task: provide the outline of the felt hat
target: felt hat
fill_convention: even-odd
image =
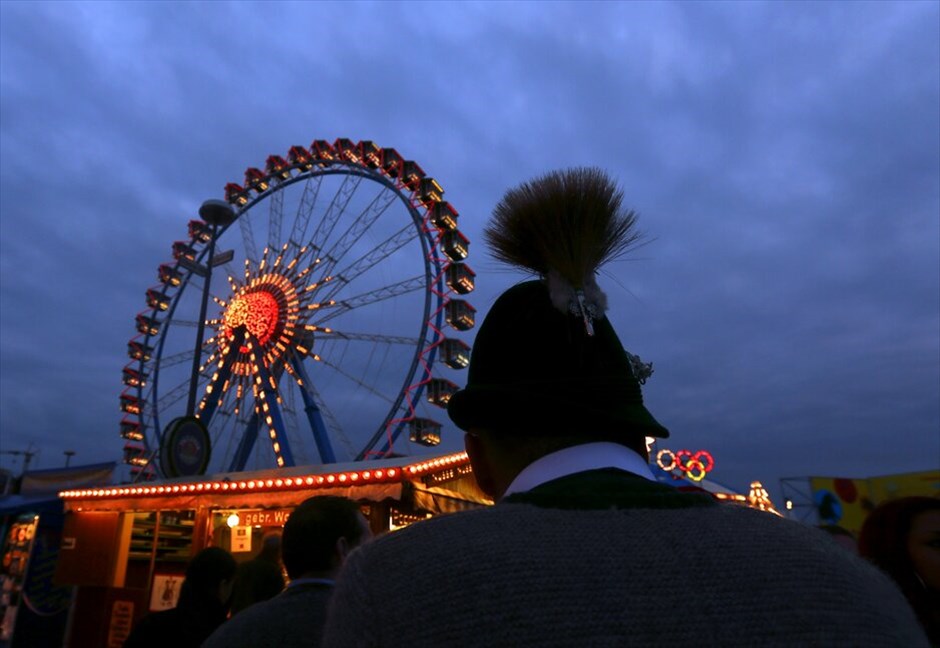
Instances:
[[[521,435],[599,433],[609,437],[667,437],[669,433],[644,406],[640,384],[652,372],[650,367],[625,350],[604,311],[608,302],[593,278],[601,263],[622,253],[640,237],[633,230],[636,215],[620,209],[622,195],[613,182],[600,170],[579,168],[549,174],[509,191],[494,212],[494,218],[484,233],[496,259],[536,272],[541,278],[517,284],[500,295],[484,319],[472,347],[467,386],[451,396],[447,414],[461,430],[477,427],[517,433]]]

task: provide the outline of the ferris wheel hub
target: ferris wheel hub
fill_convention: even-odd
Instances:
[[[234,337],[234,330],[241,326],[246,326],[248,332],[264,346],[276,331],[279,323],[280,311],[277,297],[270,292],[262,289],[236,297],[228,306],[223,317],[225,330],[229,338]]]

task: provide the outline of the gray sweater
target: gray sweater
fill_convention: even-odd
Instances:
[[[299,584],[289,587],[273,598],[249,606],[224,623],[202,644],[202,648],[278,648],[294,646],[302,646],[314,648],[320,644],[327,604],[332,590],[331,586],[323,584]]]
[[[684,493],[612,468],[571,475],[509,498],[493,507],[430,519],[357,548],[345,564],[330,606],[323,645],[333,647],[406,646],[927,646],[927,642],[905,600],[890,580],[816,529],[737,505],[720,505],[707,497]]]

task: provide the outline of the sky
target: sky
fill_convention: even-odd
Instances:
[[[196,3],[18,2],[0,2],[0,452],[0,467],[22,470],[22,450],[37,451],[29,468],[61,467],[72,449],[72,465],[121,459],[118,401],[127,345],[148,289],[205,198],[223,198],[223,186],[293,145],[346,137],[395,148],[441,182],[468,239],[477,288],[467,298],[482,317],[500,292],[526,277],[489,259],[480,233],[505,190],[552,169],[598,165],[617,179],[646,236],[646,245],[603,269],[599,282],[612,303],[609,316],[626,348],[654,365],[655,373],[643,389],[647,406],[673,435],[662,447],[710,450],[716,461],[711,477],[740,491],[759,479],[779,498],[779,479],[812,475],[862,477],[940,468],[940,6],[937,2],[793,3]],[[440,451],[462,448],[460,432],[446,425]],[[408,276],[389,263],[390,281]]]

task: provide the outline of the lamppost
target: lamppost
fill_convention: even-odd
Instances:
[[[199,370],[200,366],[206,315],[211,281],[211,272],[213,267],[228,262],[233,256],[233,251],[222,252],[218,257],[214,256],[216,237],[219,228],[229,224],[237,217],[230,204],[225,201],[216,199],[209,199],[202,204],[199,210],[200,217],[211,226],[211,236],[207,256],[207,263],[203,265],[187,260],[181,260],[181,264],[204,278],[202,298],[195,343],[190,385],[186,415],[192,417],[195,413],[195,409]]]
[[[232,249],[215,255],[216,237],[220,229],[234,221],[237,216],[230,204],[222,200],[212,199],[204,201],[199,210],[199,215],[211,228],[211,236],[208,242],[205,266],[185,257],[180,258],[178,263],[203,279],[203,289],[195,342],[186,415],[174,419],[164,428],[159,450],[159,460],[163,474],[168,477],[191,476],[204,473],[209,460],[211,449],[207,426],[195,416],[198,384],[208,301],[211,284],[212,268],[230,261],[234,255]]]
[[[77,451],[71,450],[67,450],[62,453],[64,454],[66,458],[65,465],[66,468],[69,467],[71,457],[75,455]]]

